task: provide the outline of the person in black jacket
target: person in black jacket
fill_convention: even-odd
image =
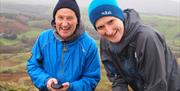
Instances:
[[[118,4],[116,0],[93,0],[89,5],[88,12],[89,18],[92,24],[97,31],[101,35],[100,44],[100,51],[102,63],[104,64],[107,75],[109,79],[112,83],[112,91],[128,91],[128,85],[135,91],[180,91],[180,75],[177,62],[175,57],[167,46],[167,45],[163,36],[152,28],[142,24],[138,13],[133,9],[127,9],[122,11]]]

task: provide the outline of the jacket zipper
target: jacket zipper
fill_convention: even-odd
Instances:
[[[62,71],[60,72],[64,73],[64,55],[67,50],[66,43],[63,43],[63,44],[62,57],[62,65],[61,63]]]

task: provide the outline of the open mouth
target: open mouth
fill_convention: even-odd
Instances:
[[[114,37],[117,33],[118,31],[118,28],[112,36]]]
[[[60,27],[59,30],[67,31],[70,30],[70,27],[66,28],[64,28]]]

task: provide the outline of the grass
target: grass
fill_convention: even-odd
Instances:
[[[47,24],[48,26],[49,22],[50,21],[44,20],[32,20],[34,21],[30,21],[29,20],[28,25],[33,27],[34,26],[42,24]]]
[[[0,66],[0,73],[15,73],[22,72],[26,72],[26,66],[25,68],[26,63],[22,63],[11,67],[4,67]]]
[[[95,40],[96,42],[97,47],[99,48],[100,46],[100,41],[99,40]]]
[[[23,83],[20,83],[20,82],[5,82],[5,81],[0,81],[0,91],[39,91],[32,85],[32,83],[31,84],[29,84],[29,81],[28,82],[26,82],[26,84]],[[26,85],[27,84],[27,85]]]
[[[180,23],[180,18],[178,17],[171,17],[165,16],[151,15],[152,16],[142,14],[142,16],[141,14],[143,22],[147,25],[149,25],[153,27],[158,31],[164,34],[166,38],[166,39],[171,40],[173,40],[174,39],[176,34],[180,34],[180,25],[179,27]]]
[[[0,54],[0,65],[1,63],[0,68],[0,73],[13,73],[22,72],[26,72],[26,68],[25,65],[26,67],[26,62],[28,58],[29,58],[31,54],[29,53],[17,53],[19,54],[14,54],[16,55],[12,54],[7,55],[9,54]],[[7,61],[4,61],[5,60]]]
[[[26,61],[31,55],[31,53],[29,52],[25,53],[20,53],[6,54],[0,54],[0,61],[2,61],[6,60],[8,63],[8,61],[13,62],[20,62],[21,63]]]
[[[178,63],[180,66],[180,58],[177,58]]]
[[[17,54],[0,54],[0,61],[3,61],[7,59],[16,55]]]
[[[175,51],[180,50],[180,37],[177,37],[175,36],[179,34],[180,36],[180,17],[173,17],[167,16],[151,15],[151,16],[149,15],[141,14],[142,19],[145,24],[148,25],[149,25],[156,29],[156,31],[158,31],[163,34],[166,40],[168,46],[170,46],[173,51]]]
[[[111,84],[108,79],[106,75],[106,73],[104,69],[102,69],[101,72],[101,79],[95,91],[110,91],[111,89]]]
[[[27,32],[21,33],[23,34],[18,35],[18,39],[22,39],[24,37],[28,38],[32,38],[37,37],[42,30],[38,28],[31,28],[31,30]]]
[[[17,39],[12,40],[3,38],[0,38],[0,45],[7,46],[12,45],[21,44],[21,39],[25,37],[28,38],[34,38],[38,36],[42,30],[38,28],[31,28],[31,30],[17,35]]]
[[[95,91],[110,91],[111,89],[111,84],[106,75],[106,72],[104,68],[104,66],[101,62],[101,79],[98,85],[97,86]]]
[[[21,42],[16,39],[14,40],[4,39],[5,38],[0,38],[0,45],[8,46],[9,45],[14,45],[19,43]]]

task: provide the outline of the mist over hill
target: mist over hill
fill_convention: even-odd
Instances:
[[[47,18],[49,17],[51,13],[50,13],[51,11],[49,7],[50,6],[40,5],[25,4],[15,3],[11,3],[3,2],[2,4],[1,2],[0,13],[10,13],[14,14],[12,13],[18,14],[22,14],[20,13],[25,14],[26,14],[34,16]]]
[[[121,7],[124,8],[133,8],[140,12],[154,14],[163,15],[176,16],[180,16],[180,0],[173,0],[175,1],[171,0],[119,0],[120,2]]]
[[[180,0],[118,0],[119,4],[120,5],[122,9],[129,8],[133,8],[140,12],[154,14],[165,15],[176,16],[180,16]],[[34,5],[39,6],[40,9],[42,5],[43,6],[52,7],[48,9],[53,9],[53,8],[58,0],[2,0],[0,1],[1,3],[0,11],[5,10],[3,9],[7,6],[2,4],[6,3],[21,4],[30,5]],[[82,8],[87,8],[89,3],[92,0],[76,0],[81,8],[84,7]],[[39,10],[38,9],[38,8],[29,7],[29,9]],[[27,7],[25,6],[21,7],[23,8]],[[8,7],[12,7],[13,8],[12,6],[8,6]]]

